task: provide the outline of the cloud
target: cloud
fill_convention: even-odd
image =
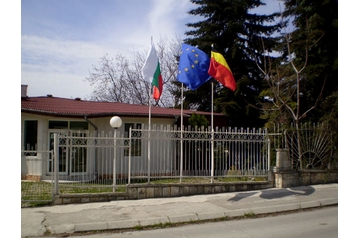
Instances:
[[[22,38],[22,63],[33,64],[38,64],[44,66],[58,65],[59,66],[69,65],[70,66],[75,64],[80,65],[89,61],[93,61],[103,55],[103,53],[109,50],[113,50],[114,49],[103,47],[102,45],[84,41],[63,40],[53,39],[42,37],[37,36],[23,35]]]
[[[148,17],[150,24],[150,28],[152,32],[156,35],[165,35],[170,38],[174,39],[178,34],[180,37],[184,37],[185,21],[191,17],[187,13],[192,7],[193,9],[193,4],[188,1],[184,1],[168,0],[164,1],[158,0],[153,0],[153,7],[151,11],[148,15]]]
[[[21,51],[21,84],[28,84],[29,95],[42,95],[51,94],[63,97],[79,97],[83,98],[87,95],[90,88],[83,80],[88,76],[93,65],[97,65],[101,57],[106,54],[112,59],[119,53],[129,59],[133,52],[139,52],[149,49],[151,35],[155,43],[162,37],[166,37],[170,40],[176,38],[179,34],[182,38],[186,29],[185,22],[191,17],[185,13],[193,7],[190,1],[164,0],[141,1],[137,0],[129,1],[109,1],[104,4],[100,1],[76,1],[75,5],[64,2],[43,1],[41,3],[29,0],[22,6]]]
[[[28,85],[28,96],[44,96],[51,93],[54,97],[58,97],[73,98],[79,97],[83,99],[89,99],[92,91],[92,87],[88,83],[83,81],[83,78],[81,74],[77,74],[60,72],[55,73],[51,72],[31,71],[29,70],[22,73],[23,78],[22,83]]]
[[[87,42],[79,41],[49,39],[45,37],[31,36],[26,35],[22,36],[21,83],[29,86],[29,96],[35,95],[39,96],[47,94],[53,94],[62,97],[83,97],[88,94],[91,87],[84,81],[85,77],[89,75],[89,71],[92,67],[106,51],[111,50],[102,46]]]

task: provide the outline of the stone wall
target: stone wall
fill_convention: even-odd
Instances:
[[[311,185],[318,184],[334,183],[338,183],[338,170],[329,171],[323,170],[310,170],[296,171],[292,169],[291,160],[289,156],[289,149],[276,149],[276,166],[271,168],[274,174],[274,183],[276,188],[285,188],[290,187]]]
[[[299,186],[304,186],[317,184],[338,183],[338,170],[333,171],[279,171],[274,173],[275,177],[275,187],[278,188],[283,188]]]
[[[83,203],[103,202],[107,202],[117,200],[124,200],[128,199],[128,197],[127,193],[101,193],[99,194],[65,194],[55,195],[54,198],[53,205],[62,205],[66,204]]]
[[[230,192],[248,191],[255,190],[265,189],[273,187],[273,182],[240,182],[236,183],[224,183],[202,184],[177,184],[155,185],[142,185],[128,185],[127,188],[128,198],[131,199],[159,198],[162,197],[175,197],[196,195],[205,194],[210,194]]]
[[[31,181],[36,182],[40,182],[41,180],[41,176],[39,175],[21,175],[21,180]]]
[[[113,193],[91,194],[61,194],[55,196],[53,204],[57,205],[79,203],[102,202],[117,200],[131,200],[151,198],[176,197],[205,194],[210,194],[230,192],[249,191],[271,188],[274,186],[273,182],[240,182],[236,183],[224,183],[202,184],[164,184],[160,185],[146,184],[133,184],[127,185],[127,193]]]

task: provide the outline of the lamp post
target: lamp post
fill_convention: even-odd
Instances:
[[[115,192],[116,188],[116,146],[116,133],[118,128],[122,125],[122,121],[120,117],[116,116],[113,116],[110,120],[110,124],[113,129],[114,129],[114,150],[113,167],[113,192]]]

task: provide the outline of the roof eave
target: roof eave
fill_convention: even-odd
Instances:
[[[115,116],[137,117],[140,117],[149,116],[149,114],[137,113],[139,114],[125,113],[108,112],[100,113],[86,113],[82,114],[66,113],[53,112],[40,110],[26,109],[21,109],[22,112],[41,115],[49,116],[68,117],[75,117],[77,118],[86,116],[88,118],[104,117]],[[173,118],[178,117],[181,115],[173,114],[151,114],[151,117],[158,118]],[[188,117],[191,115],[185,114],[183,114],[184,117]]]

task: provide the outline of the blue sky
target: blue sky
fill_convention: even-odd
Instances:
[[[189,22],[196,22],[198,18],[191,17],[187,12],[195,7],[189,0],[45,0],[21,0],[21,84],[28,84],[28,96],[44,96],[48,94],[58,97],[89,99],[93,88],[84,80],[92,69],[93,65],[98,65],[99,58],[106,54],[114,58],[118,52],[129,59],[133,52],[149,50],[151,35],[155,44],[162,36],[172,40],[178,36],[184,39],[184,32],[190,29],[184,25]],[[268,6],[263,10],[269,12],[279,9],[277,0],[270,0]]]

